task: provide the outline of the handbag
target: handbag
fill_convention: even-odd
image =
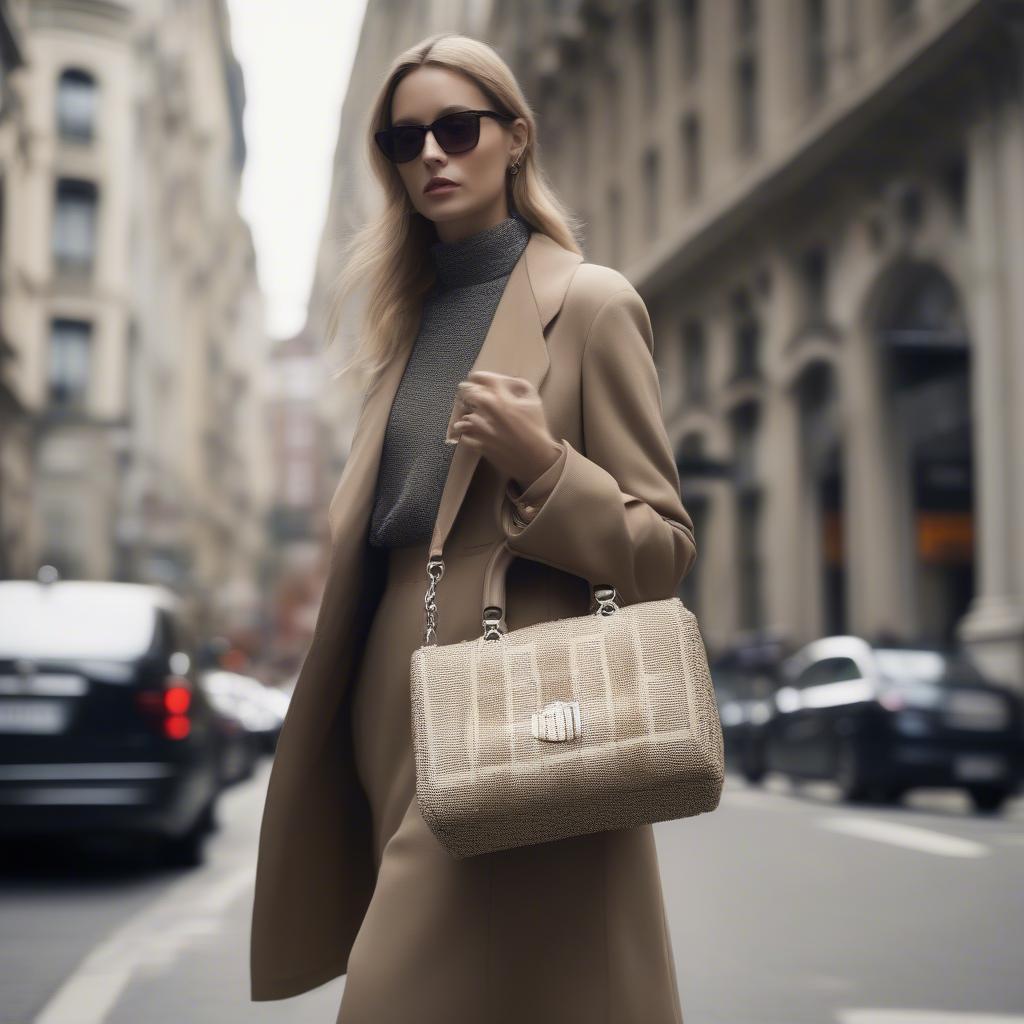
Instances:
[[[453,517],[448,478],[428,557],[423,644],[412,653],[410,663],[411,714],[418,807],[431,832],[452,856],[460,858],[601,831],[688,817],[716,809],[724,784],[724,743],[708,660],[696,618],[677,596],[619,606],[614,586],[595,583],[590,612],[508,630],[504,617],[506,572],[516,554],[502,536],[486,566],[482,599],[482,633],[475,639],[437,645],[437,585],[444,575],[443,544]]]

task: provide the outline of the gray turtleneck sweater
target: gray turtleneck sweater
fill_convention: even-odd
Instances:
[[[373,547],[399,547],[429,541],[454,447],[444,443],[445,430],[453,407],[457,384],[465,379],[486,336],[510,274],[528,242],[531,229],[526,221],[516,214],[459,242],[431,244],[429,252],[438,279],[424,302],[418,334],[391,408],[385,433],[369,536]]]

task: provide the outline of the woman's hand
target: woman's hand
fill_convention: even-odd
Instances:
[[[535,387],[526,379],[484,370],[471,370],[466,379],[458,384],[456,402],[462,403],[463,415],[452,423],[452,436],[460,442],[480,451],[501,473],[510,477],[523,490],[555,462],[563,449],[549,431],[540,397]]]

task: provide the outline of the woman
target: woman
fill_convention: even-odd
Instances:
[[[386,196],[381,216],[355,239],[342,295],[361,272],[370,285],[360,359],[372,370],[349,457],[330,506],[331,562],[315,630],[279,741],[262,821],[252,927],[252,998],[283,999],[347,973],[337,1024],[549,1022],[682,1022],[652,827],[617,829],[462,859],[451,857],[426,826],[415,799],[408,660],[423,638],[427,559],[436,516],[452,517],[438,599],[437,644],[479,637],[484,568],[503,537],[517,554],[506,576],[507,628],[590,612],[592,583],[610,582],[624,604],[672,596],[697,557],[691,521],[680,500],[678,475],[663,423],[650,320],[639,294],[617,270],[583,262],[565,213],[538,168],[534,118],[509,69],[490,47],[462,35],[431,37],[397,59],[371,113],[370,157]],[[437,177],[453,184],[429,191]]]

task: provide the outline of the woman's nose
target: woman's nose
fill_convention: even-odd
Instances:
[[[425,135],[424,139],[423,156],[430,159],[442,158],[445,155],[443,150],[437,142],[432,131],[428,130]]]

